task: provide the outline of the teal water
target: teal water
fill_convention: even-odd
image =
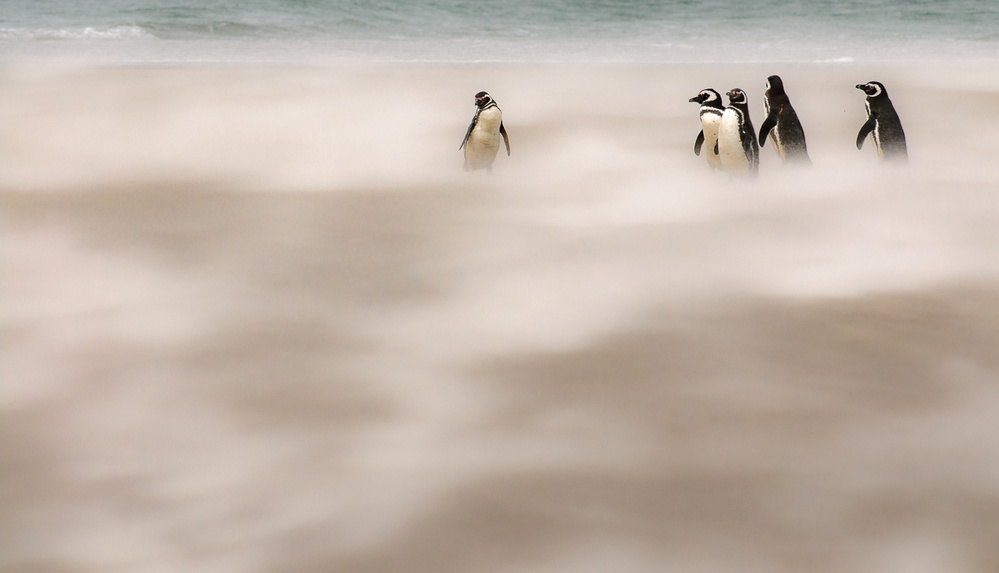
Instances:
[[[548,1],[375,0],[371,1],[271,0],[216,1],[174,0],[5,0],[0,17],[0,57],[9,60],[23,56],[80,55],[131,61],[268,60],[288,61],[331,58],[358,58],[395,61],[638,61],[642,62],[765,61],[828,62],[858,60],[868,61],[933,58],[999,58],[999,2],[991,0],[756,1],[719,0],[625,1],[572,0]]]

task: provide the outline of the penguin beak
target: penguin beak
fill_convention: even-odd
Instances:
[[[697,103],[702,103],[702,99],[701,96],[696,96],[691,98],[687,101]]]
[[[856,89],[860,89],[866,91],[866,85],[864,84],[858,84],[854,87],[856,87]]]

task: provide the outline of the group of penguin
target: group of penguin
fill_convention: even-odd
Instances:
[[[707,147],[706,158],[710,167],[735,175],[754,175],[758,174],[760,149],[769,138],[776,153],[785,165],[810,165],[804,131],[786,93],[780,76],[772,75],[767,79],[764,101],[766,117],[757,135],[750,118],[747,94],[738,87],[727,92],[730,105],[724,106],[720,95],[715,89],[705,88],[688,101],[700,104],[699,116],[703,128],[694,142],[694,153],[699,156],[703,147]],[[858,133],[856,147],[861,150],[866,137],[871,136],[881,161],[907,161],[907,150],[904,132],[898,116],[883,84],[875,81],[854,86],[866,94],[867,120]],[[488,92],[482,91],[475,95],[476,111],[459,149],[464,149],[464,170],[473,172],[480,169],[490,172],[499,150],[501,136],[509,157],[510,145],[500,109]]]
[[[702,128],[694,143],[694,153],[699,156],[703,145],[707,144],[706,158],[710,167],[735,175],[754,175],[758,172],[760,149],[769,138],[776,153],[785,165],[811,165],[804,131],[785,91],[782,79],[775,74],[767,79],[764,101],[766,117],[757,136],[750,118],[747,96],[743,90],[736,88],[728,92],[729,105],[724,107],[720,94],[712,88],[704,89],[688,101],[700,104],[699,114]],[[868,119],[859,131],[855,146],[861,150],[867,136],[871,135],[880,158],[884,161],[907,161],[907,150],[904,132],[898,116],[883,84],[875,81],[854,86],[865,93]]]

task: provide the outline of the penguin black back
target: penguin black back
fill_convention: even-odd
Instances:
[[[883,84],[874,80],[864,84],[859,84],[854,87],[863,91],[867,97],[865,103],[868,119],[859,131],[856,143],[858,150],[862,148],[864,140],[870,134],[874,142],[880,158],[884,161],[907,162],[907,146],[904,132],[899,118]]]
[[[793,163],[806,165],[811,163],[807,150],[807,146],[803,129],[796,113],[784,89],[782,79],[776,75],[772,75],[767,80],[764,104],[767,116],[761,126],[759,137],[759,146],[764,147],[768,135],[776,152],[785,164]]]

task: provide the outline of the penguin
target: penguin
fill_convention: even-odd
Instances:
[[[737,175],[741,174],[754,176],[758,173],[759,161],[759,148],[756,134],[750,119],[747,96],[743,90],[735,88],[725,94],[729,97],[729,105],[724,109],[719,127],[718,141],[716,145],[723,169],[729,173]]]
[[[807,151],[805,136],[802,126],[785,92],[782,80],[778,75],[772,75],[767,79],[764,103],[767,117],[762,124],[759,134],[759,146],[764,147],[768,135],[776,152],[784,165],[794,164],[807,165],[811,164]]]
[[[694,147],[694,154],[699,156],[703,144],[707,144],[706,160],[711,169],[722,169],[721,162],[717,150],[718,130],[724,108],[720,94],[714,89],[707,88],[702,90],[694,97],[688,101],[701,104],[699,113],[702,129],[695,140]]]
[[[866,123],[860,128],[855,146],[860,150],[866,137],[871,134],[879,156],[884,161],[907,162],[907,147],[904,133],[901,123],[883,84],[876,81],[872,81],[865,84],[859,84],[855,86],[866,94],[865,106],[868,116]]]
[[[510,154],[510,145],[508,135],[503,124],[501,111],[497,104],[487,92],[481,91],[475,95],[476,112],[469,126],[459,150],[464,149],[464,170],[473,172],[479,169],[485,169],[490,173],[500,145],[499,139],[502,135],[508,157]]]

